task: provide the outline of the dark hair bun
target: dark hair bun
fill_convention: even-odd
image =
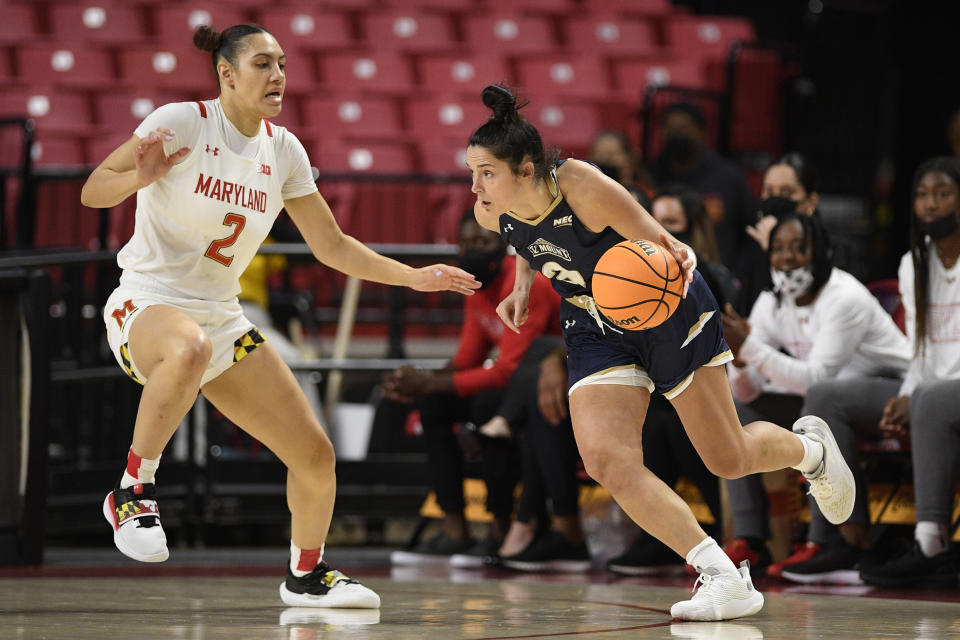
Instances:
[[[515,96],[506,88],[500,85],[489,85],[483,89],[481,96],[484,105],[493,110],[493,119],[497,121],[508,121],[517,117],[518,113],[517,101]]]
[[[193,42],[196,47],[202,51],[213,52],[217,51],[220,47],[221,43],[221,33],[212,27],[205,25],[201,25],[195,31],[193,37]]]

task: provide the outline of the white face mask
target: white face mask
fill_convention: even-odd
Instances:
[[[812,269],[810,264],[787,271],[779,270],[771,268],[771,276],[775,292],[793,300],[806,294],[810,289],[814,280]]]

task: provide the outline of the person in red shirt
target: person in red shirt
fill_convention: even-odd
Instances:
[[[506,330],[497,313],[497,305],[514,287],[515,257],[506,255],[506,245],[499,235],[483,228],[477,223],[471,210],[465,213],[459,224],[459,264],[481,282],[481,288],[466,300],[457,351],[445,369],[432,371],[403,367],[385,375],[383,383],[384,394],[390,400],[414,404],[419,411],[437,501],[445,515],[441,532],[413,549],[394,552],[391,559],[394,564],[416,564],[446,562],[455,555],[469,565],[468,559],[495,558],[501,542],[509,526],[513,507],[513,491],[519,476],[519,457],[512,439],[479,437],[484,479],[487,486],[487,509],[494,517],[489,535],[477,544],[471,538],[464,514],[463,458],[454,429],[456,423],[478,425],[485,423],[496,413],[506,387],[525,359],[534,367],[545,354],[532,354],[531,345],[542,335],[559,335],[559,298],[543,275],[535,278],[530,294],[529,317],[519,333]]]

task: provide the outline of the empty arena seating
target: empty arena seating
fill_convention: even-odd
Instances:
[[[424,53],[449,51],[456,48],[458,44],[454,30],[453,22],[445,15],[405,10],[398,10],[362,16],[362,29],[366,46],[373,50],[382,50]]]
[[[455,55],[423,56],[419,62],[419,74],[421,85],[432,92],[451,95],[457,93],[467,96],[478,97],[483,87],[490,84],[501,83],[513,84],[513,78],[508,65],[502,57],[495,55],[479,55],[461,54]]]
[[[361,90],[369,92],[405,94],[413,90],[415,85],[411,61],[404,56],[385,52],[364,52],[362,53],[342,53],[323,55],[320,59],[320,80],[328,89],[344,91]]]
[[[17,59],[19,71],[19,80],[24,84],[95,89],[112,86],[116,82],[112,60],[109,51],[86,47],[83,43],[75,42],[70,44],[41,44],[25,45],[17,49]]]
[[[334,51],[357,46],[350,18],[347,13],[325,10],[317,10],[309,6],[293,7],[284,7],[280,6],[260,11],[257,22],[276,36],[289,57],[291,49],[307,51]]]
[[[140,48],[124,48],[119,51],[120,82],[122,86],[149,91],[198,93],[210,95],[216,95],[216,80],[209,55],[194,48],[153,46]]]
[[[100,2],[86,2],[78,4],[67,3],[53,4],[49,7],[49,20],[51,35],[58,43],[97,44],[107,44],[118,45],[142,43],[148,36],[145,14],[134,7]]]

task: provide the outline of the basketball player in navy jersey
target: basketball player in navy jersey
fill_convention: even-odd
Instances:
[[[767,421],[740,425],[723,365],[733,359],[725,340],[716,302],[697,270],[693,250],[675,239],[617,183],[589,164],[572,159],[556,163],[545,154],[538,130],[519,115],[515,95],[497,84],[483,89],[482,100],[494,113],[469,139],[465,160],[472,174],[476,218],[483,226],[499,232],[517,251],[515,288],[497,309],[507,327],[516,331],[527,317],[528,289],[537,270],[549,278],[562,299],[561,318],[568,356],[570,409],[576,439],[588,474],[607,488],[632,520],[686,559],[700,574],[693,598],[674,604],[670,614],[681,620],[723,620],[754,614],[762,608],[763,596],[753,588],[747,565],[737,568],[714,540],[706,535],[683,500],[643,465],[641,431],[652,391],[658,391],[671,401],[698,453],[712,472],[727,479],[792,466],[805,474],[824,514],[833,522],[843,522],[851,513],[855,491],[852,476],[826,423],[811,415],[796,421],[791,432]],[[684,273],[684,297],[671,317],[659,326],[641,331],[622,331],[598,313],[589,288],[594,266],[607,249],[626,238],[660,242],[675,256]]]
[[[167,560],[168,552],[156,498],[154,476],[162,452],[199,392],[233,422],[270,448],[288,466],[287,499],[291,514],[291,561],[280,591],[282,600],[290,606],[378,608],[380,596],[323,563],[323,549],[335,500],[335,451],[286,364],[244,315],[238,301],[239,279],[284,206],[319,261],[353,276],[424,291],[451,290],[469,295],[481,285],[470,274],[445,264],[416,269],[377,254],[342,232],[314,183],[307,154],[295,135],[265,119],[280,114],[285,84],[285,55],[274,36],[254,25],[236,25],[221,32],[202,26],[194,35],[195,46],[210,53],[220,88],[220,98],[201,102],[166,104],[147,117],[130,139],[115,150],[94,170],[82,189],[82,203],[93,208],[110,207],[137,193],[135,234],[118,255],[121,282],[107,302],[104,314],[110,347],[129,376],[144,386],[125,473],[103,502],[103,512],[114,533],[115,546],[127,556],[146,563]]]

